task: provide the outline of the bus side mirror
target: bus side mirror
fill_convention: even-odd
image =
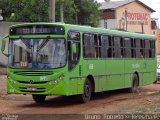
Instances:
[[[7,57],[10,56],[8,54],[4,53],[6,44],[6,40],[4,40],[10,36],[8,35],[7,35],[3,38],[2,39],[2,43],[1,50],[3,54]]]
[[[72,54],[76,54],[77,50],[76,47],[76,43],[72,43],[71,47],[72,53]]]

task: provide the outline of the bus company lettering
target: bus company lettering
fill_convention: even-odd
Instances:
[[[138,64],[132,64],[132,68],[136,69],[134,68],[140,68],[140,65]]]
[[[89,64],[89,70],[93,70],[94,69],[94,65],[93,64]]]

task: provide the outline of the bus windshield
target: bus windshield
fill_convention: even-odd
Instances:
[[[34,69],[39,68],[56,68],[63,67],[66,63],[66,55],[65,40],[63,39],[30,39],[26,38],[28,39],[12,39],[10,40],[9,53],[9,67],[18,68],[30,68]]]

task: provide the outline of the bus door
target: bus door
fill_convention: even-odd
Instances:
[[[80,56],[80,33],[78,32],[77,32],[72,31],[68,32],[68,45],[67,43],[68,47],[68,72],[69,70],[68,78],[69,82],[68,83],[69,87],[68,88],[69,94],[74,95],[74,94],[78,94],[78,85],[79,83],[77,82],[81,82],[81,71]]]

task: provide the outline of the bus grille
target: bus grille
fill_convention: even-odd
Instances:
[[[14,74],[24,76],[41,76],[52,75],[54,73],[51,71],[15,71]]]
[[[33,81],[32,83],[29,81],[18,81],[19,83],[24,84],[44,84],[48,82],[49,81]]]

